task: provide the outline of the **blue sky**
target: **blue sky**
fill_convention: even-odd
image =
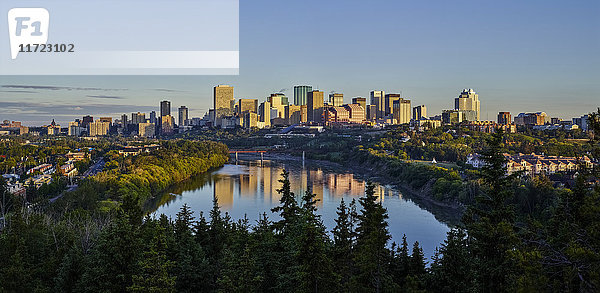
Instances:
[[[211,91],[215,84],[229,84],[235,86],[235,97],[264,99],[271,93],[283,90],[291,97],[293,84],[310,84],[326,92],[335,91],[344,93],[346,103],[354,96],[368,96],[369,90],[380,89],[389,92],[402,92],[414,105],[426,104],[429,116],[452,107],[454,99],[463,88],[473,88],[479,93],[482,107],[482,119],[495,119],[497,111],[510,111],[514,114],[525,111],[546,111],[550,116],[568,119],[594,110],[600,102],[600,1],[312,1],[276,1],[255,0],[240,2],[240,76],[134,76],[126,77],[104,76],[0,76],[0,110],[0,119],[22,120],[30,125],[45,123],[53,118],[62,123],[85,114],[112,115],[157,109],[160,99],[167,98],[172,101],[173,108],[183,105],[189,106],[191,116],[202,116],[212,104]],[[5,87],[10,85],[49,86],[58,88]]]

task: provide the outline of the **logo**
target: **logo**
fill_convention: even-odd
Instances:
[[[8,24],[10,40],[11,54],[11,59],[16,59],[17,55],[24,45],[31,44],[46,44],[48,39],[49,21],[49,12],[44,8],[14,8],[8,11]]]

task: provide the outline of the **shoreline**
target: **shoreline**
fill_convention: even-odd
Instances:
[[[451,226],[459,225],[463,212],[464,214],[465,207],[459,204],[438,201],[427,195],[424,195],[422,191],[415,190],[404,184],[399,182],[388,176],[384,176],[372,168],[357,166],[349,166],[335,162],[323,160],[305,159],[305,163],[334,170],[334,171],[351,173],[363,180],[371,180],[379,184],[390,186],[395,189],[418,206],[432,213],[437,220]],[[292,161],[301,164],[303,158],[288,153],[282,152],[280,153],[265,153],[263,158],[268,160],[279,161]],[[260,156],[253,154],[238,154],[238,158],[242,160],[260,160]],[[229,163],[236,161],[231,157]]]

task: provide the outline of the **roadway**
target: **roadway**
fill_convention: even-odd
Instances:
[[[90,176],[93,176],[101,172],[105,164],[104,158],[102,157],[95,163],[86,170],[81,177],[80,180],[83,180]],[[72,185],[69,185],[68,188],[59,195],[49,200],[51,204],[52,203],[62,197],[65,193],[75,191],[78,187],[77,183]]]

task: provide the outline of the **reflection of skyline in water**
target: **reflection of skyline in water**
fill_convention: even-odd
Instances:
[[[289,171],[291,187],[298,200],[309,187],[317,196],[317,210],[329,232],[335,225],[336,211],[342,198],[349,204],[351,200],[364,195],[365,181],[349,172],[341,172],[326,166],[307,164],[306,168],[296,161],[271,161],[265,160],[261,168],[260,161],[240,161],[239,165],[228,164],[223,167],[183,182],[166,191],[164,195],[147,203],[146,209],[156,216],[163,214],[174,218],[184,204],[188,205],[196,217],[202,212],[207,216],[212,206],[212,202],[215,195],[223,212],[229,214],[233,220],[248,218],[251,224],[255,224],[261,214],[265,213],[270,220],[278,220],[278,214],[272,213],[271,209],[279,204],[280,197],[276,190],[280,188],[281,173],[285,169]],[[393,240],[399,242],[405,233],[409,242],[419,241],[423,247],[426,256],[430,257],[440,243],[444,241],[448,227],[439,221],[429,212],[421,208],[409,199],[405,198],[398,192],[386,186],[376,185],[375,194],[381,199],[389,215],[389,230]]]
[[[211,177],[213,188],[213,193],[217,198],[220,206],[226,209],[234,204],[234,195],[237,194],[241,197],[250,198],[262,197],[266,204],[279,204],[280,196],[277,191],[282,185],[279,181],[285,166],[273,164],[269,161],[264,161],[262,168],[259,161],[250,161],[248,165],[240,166],[228,165],[224,167],[223,174],[216,174]],[[358,179],[351,173],[334,173],[324,172],[321,168],[313,169],[302,168],[296,172],[290,172],[290,183],[292,191],[298,197],[302,196],[309,188],[316,196],[318,207],[323,206],[324,196],[335,198],[363,196],[366,184],[364,180]],[[394,196],[393,190],[376,184],[375,195],[384,202],[386,197]],[[234,168],[238,171],[240,167],[244,172],[227,173]],[[402,198],[400,194],[396,193],[396,197]]]

